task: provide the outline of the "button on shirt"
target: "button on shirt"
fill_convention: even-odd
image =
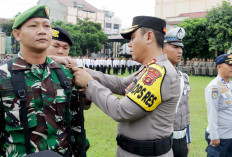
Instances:
[[[208,120],[208,124],[207,131],[210,133],[209,138],[212,140],[219,139],[227,139],[232,138],[232,91],[231,93],[232,87],[232,83],[231,81],[227,84],[219,75],[213,80],[212,80],[205,90],[205,96],[207,108]]]

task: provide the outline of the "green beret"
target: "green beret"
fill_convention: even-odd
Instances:
[[[40,17],[41,18],[45,18],[49,19],[49,13],[50,15],[49,7],[45,5],[39,5],[35,6],[25,11],[18,15],[13,25],[12,29],[16,29],[18,28],[28,20],[32,18]]]

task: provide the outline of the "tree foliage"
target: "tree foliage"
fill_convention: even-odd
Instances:
[[[226,1],[223,1],[222,5],[218,7],[212,9],[208,11],[208,13],[206,17],[206,23],[208,35],[209,47],[209,51],[212,52],[217,52],[218,56],[219,54],[223,54],[228,51],[229,47],[230,49],[232,45],[232,20],[232,7],[230,3]]]
[[[184,58],[192,58],[197,57],[204,58],[202,57],[209,58],[213,55],[209,53],[209,47],[207,38],[206,27],[206,23],[205,25],[206,19],[204,18],[200,19],[196,18],[192,19],[186,19],[177,26],[185,28],[186,34],[183,40],[184,47],[183,50],[183,54]]]
[[[183,56],[186,58],[188,57],[190,58],[195,57],[208,58],[212,58],[216,57],[215,54],[218,55],[226,53],[231,47],[232,45],[232,11],[232,7],[230,3],[225,1],[223,1],[222,5],[214,8],[208,11],[206,18],[199,19],[197,18],[191,19],[187,19],[182,22],[177,26],[179,26],[184,28],[186,32],[186,36],[184,37],[183,42],[185,46],[184,48],[184,52]]]
[[[74,56],[81,55],[85,55],[91,53],[89,52],[94,52],[96,53],[100,51],[103,47],[103,43],[107,41],[107,37],[102,30],[101,24],[92,22],[87,19],[83,20],[78,19],[78,23],[77,24],[65,23],[61,21],[57,21],[52,23],[53,27],[56,26],[61,27],[67,30],[71,36],[73,41],[73,46],[72,46],[70,51],[70,55]]]
[[[13,36],[12,33],[13,30],[12,27],[16,18],[20,13],[21,12],[18,13],[13,17],[14,18],[1,24],[2,29],[2,33],[3,31],[6,35],[7,36]]]
[[[11,21],[7,21],[1,24],[2,29],[2,33],[3,31],[6,35],[7,36],[11,36],[12,32],[12,28],[14,21],[15,20],[9,20]]]

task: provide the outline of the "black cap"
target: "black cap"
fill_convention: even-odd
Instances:
[[[162,19],[156,17],[146,16],[137,16],[133,18],[132,27],[129,29],[121,32],[122,37],[126,39],[130,39],[131,38],[131,34],[137,30],[138,28],[143,27],[149,28],[162,32],[165,36],[166,32],[166,22]]]
[[[224,63],[232,65],[232,54],[224,54],[219,56],[215,59],[216,65],[218,65]]]
[[[64,29],[59,27],[55,27],[53,28],[52,29],[52,39],[61,41],[69,43],[70,47],[71,46],[73,45],[71,36],[70,35],[67,30]]]

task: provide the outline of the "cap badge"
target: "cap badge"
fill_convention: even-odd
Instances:
[[[45,12],[48,17],[49,15],[49,8],[47,7],[45,7]]]
[[[166,26],[165,28],[164,26],[163,31],[166,35],[167,31]]]
[[[137,28],[138,26],[139,25],[136,25],[132,26],[132,28]]]
[[[176,37],[178,38],[176,39],[182,40],[182,39],[185,35],[185,31],[183,29],[179,29],[179,32],[178,30]]]
[[[58,38],[59,36],[59,31],[52,29],[52,36]]]

